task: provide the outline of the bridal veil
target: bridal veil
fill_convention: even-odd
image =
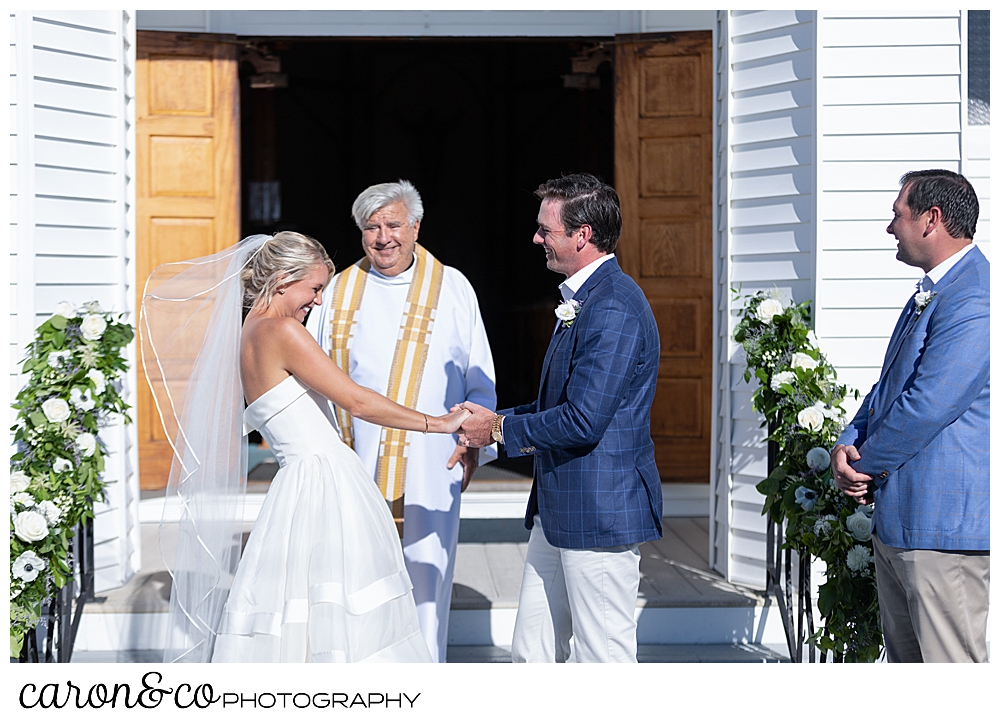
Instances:
[[[140,311],[140,345],[142,365],[154,397],[156,412],[173,452],[160,531],[160,551],[172,579],[164,662],[210,662],[223,607],[240,558],[247,469],[247,439],[243,432],[244,401],[239,368],[243,294],[240,272],[271,237],[258,234],[211,256],[158,266],[147,280]]]

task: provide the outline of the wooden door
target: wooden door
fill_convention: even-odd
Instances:
[[[617,253],[623,269],[639,283],[650,303],[659,328],[661,347],[659,376],[652,411],[651,428],[659,471],[663,482],[709,482],[712,379],[712,95],[713,80],[711,32],[687,32],[652,40],[639,37],[619,37],[616,47],[615,184],[622,204],[623,230]]]
[[[237,46],[233,37],[140,31],[137,35],[136,92],[136,281],[138,309],[147,276],[158,264],[208,255],[239,241],[239,123]],[[136,416],[139,439],[140,488],[159,489],[166,485],[172,454],[144,377],[140,374]]]

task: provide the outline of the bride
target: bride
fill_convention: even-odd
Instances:
[[[302,324],[310,308],[322,303],[322,293],[335,270],[325,250],[317,241],[291,231],[251,238],[214,256],[158,267],[148,280],[142,307],[143,365],[174,453],[161,532],[161,550],[170,550],[168,530],[177,520],[165,662],[429,662],[394,522],[385,501],[356,454],[342,442],[326,399],[369,422],[420,433],[455,433],[468,413],[462,410],[437,418],[401,406],[371,390],[358,386],[324,353]],[[246,432],[258,429],[280,464],[240,557],[242,507],[246,481]]]

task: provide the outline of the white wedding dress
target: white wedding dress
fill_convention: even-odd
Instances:
[[[326,400],[291,376],[258,398],[244,412],[247,429],[259,429],[281,466],[271,484],[255,526],[250,535],[228,597],[214,649],[213,662],[432,662],[419,628],[416,610],[395,525],[386,503],[355,453],[341,441]]]

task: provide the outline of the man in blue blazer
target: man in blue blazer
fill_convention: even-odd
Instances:
[[[524,521],[530,533],[512,647],[514,662],[566,662],[572,649],[576,662],[636,662],[636,627],[634,615],[639,583],[639,542],[661,538],[662,497],[650,431],[650,413],[659,367],[659,335],[650,306],[637,284],[623,273],[613,254],[622,228],[619,200],[615,190],[589,174],[576,174],[545,182],[535,193],[541,200],[535,243],[544,248],[548,268],[568,277],[559,287],[564,301],[556,310],[556,326],[543,365],[537,401],[495,413],[470,403],[462,405],[475,413],[465,424],[460,442],[480,446],[495,440],[502,443],[509,457],[534,455],[534,480]]]
[[[873,547],[880,610],[888,662],[986,662],[986,629],[989,589],[989,456],[990,268],[982,252],[972,244],[979,213],[978,199],[970,183],[962,175],[942,169],[905,173],[887,232],[898,240],[897,259],[926,273],[901,314],[890,341],[880,377],[833,450],[834,478],[841,490],[862,502],[874,502]]]

